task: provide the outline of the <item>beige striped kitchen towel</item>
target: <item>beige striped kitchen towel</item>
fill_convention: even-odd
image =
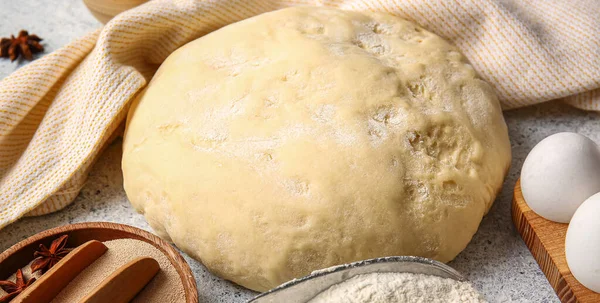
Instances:
[[[364,10],[384,12],[411,19],[451,41],[461,49],[481,75],[495,87],[504,108],[509,109],[561,98],[573,106],[590,110],[600,110],[600,0],[314,0],[281,1],[275,0],[155,0],[118,16],[100,30],[90,34],[20,69],[0,82],[0,228],[25,215],[41,215],[61,209],[74,199],[85,182],[87,172],[103,146],[125,116],[131,100],[146,84],[162,61],[173,51],[185,43],[231,23],[265,12],[296,5],[330,6],[351,10]]]

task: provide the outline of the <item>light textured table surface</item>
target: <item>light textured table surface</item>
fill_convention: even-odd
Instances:
[[[600,126],[598,114],[579,111],[557,102],[551,102],[543,105],[505,112],[505,116],[510,130],[513,156],[512,166],[501,193],[490,212],[484,219],[479,230],[467,248],[450,265],[462,273],[492,302],[559,302],[550,286],[513,226],[510,215],[512,190],[527,152],[539,141],[550,134],[562,131],[579,132],[600,143]],[[40,217],[22,219],[0,231],[0,251],[38,232],[54,227],[72,223],[91,221],[107,221],[123,223],[150,230],[143,216],[135,212],[129,204],[122,186],[120,141],[116,141],[104,152],[90,173],[88,182],[74,202],[67,208],[57,213]],[[18,1],[0,0],[0,36],[16,35],[20,29],[26,29],[44,38],[45,53],[52,52],[73,39],[101,26],[86,9],[80,0],[26,0]],[[251,292],[220,279],[208,273],[200,263],[186,256],[196,277],[201,302],[243,302],[253,296]],[[27,63],[0,60],[0,80]]]

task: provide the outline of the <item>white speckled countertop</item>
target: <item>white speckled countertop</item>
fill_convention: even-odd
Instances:
[[[597,114],[579,111],[557,102],[506,112],[505,116],[509,127],[513,154],[512,166],[503,190],[490,212],[484,219],[479,230],[467,248],[450,265],[462,273],[492,302],[558,302],[558,299],[513,226],[510,215],[512,190],[527,152],[545,136],[562,131],[579,132],[600,143],[600,125]],[[107,221],[123,223],[150,230],[142,215],[136,213],[129,204],[122,186],[120,141],[116,141],[104,152],[90,173],[88,181],[75,201],[67,208],[57,213],[40,217],[22,219],[0,231],[0,251],[38,232],[54,227],[77,222],[96,221]],[[86,9],[81,0],[58,1],[50,0],[27,0],[17,1],[1,0],[0,5],[0,36],[15,35],[23,28],[44,38],[44,44],[47,53],[55,50],[73,39],[101,26]],[[252,297],[253,293],[213,276],[198,262],[186,256],[196,277],[201,302],[243,302]],[[0,80],[26,63],[0,60]]]

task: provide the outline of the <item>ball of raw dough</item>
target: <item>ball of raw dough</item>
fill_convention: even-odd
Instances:
[[[160,236],[171,240],[185,252],[203,262],[212,272],[251,289],[262,291],[315,270],[346,262],[391,255],[417,255],[444,261],[451,260],[467,245],[500,188],[510,161],[510,146],[501,109],[492,88],[478,77],[463,55],[439,37],[404,19],[382,14],[302,7],[275,11],[233,24],[189,43],[168,57],[144,92],[136,100],[129,115],[124,144],[123,164],[125,188],[129,198]]]

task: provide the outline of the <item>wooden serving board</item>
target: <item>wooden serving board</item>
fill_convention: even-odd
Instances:
[[[571,273],[567,265],[565,254],[565,240],[568,224],[552,222],[541,217],[531,210],[524,200],[521,190],[520,181],[516,182],[512,206],[512,219],[518,231],[553,288],[562,302],[576,303],[574,302],[585,303],[600,302],[600,294],[590,290],[578,282]]]

